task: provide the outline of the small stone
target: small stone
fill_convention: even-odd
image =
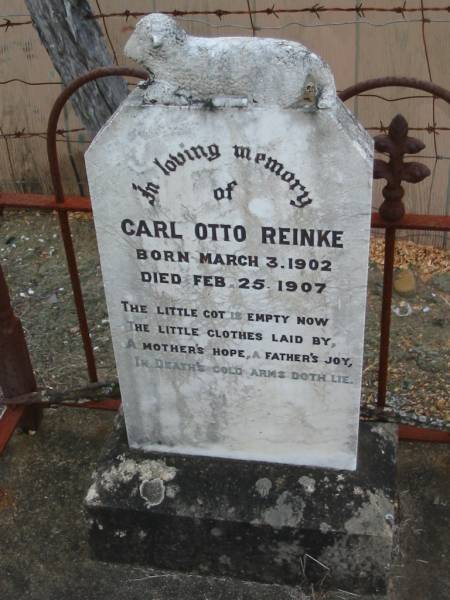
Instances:
[[[395,292],[402,296],[413,296],[416,291],[416,279],[414,273],[409,269],[403,269],[394,274],[394,280],[393,284]]]
[[[413,310],[411,306],[408,302],[401,301],[398,306],[393,306],[392,309],[395,314],[400,317],[406,317],[412,314]]]

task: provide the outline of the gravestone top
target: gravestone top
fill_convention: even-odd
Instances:
[[[336,96],[330,69],[309,51],[292,42],[238,38],[213,40],[189,37],[167,17],[153,15],[143,18],[127,45],[128,53],[144,62],[155,72],[155,81],[133,92],[97,136],[85,155],[115,354],[130,446],[145,450],[349,469],[355,469],[357,446],[372,184],[372,141]],[[274,82],[263,85],[245,62],[249,59]],[[304,90],[313,80],[315,91],[307,103]],[[240,64],[241,79],[230,73]]]
[[[223,97],[244,98],[249,104],[266,105],[278,105],[291,108],[325,109],[333,107],[337,101],[334,78],[328,65],[315,54],[299,43],[279,39],[244,37],[210,38],[190,36],[178,25],[174,19],[162,14],[151,14],[140,20],[125,47],[125,54],[145,67],[155,78],[144,97],[146,102],[160,102],[166,104],[185,104]]]

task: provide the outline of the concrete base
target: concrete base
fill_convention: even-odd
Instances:
[[[299,584],[307,582],[321,583],[326,587],[360,593],[385,593],[393,542],[395,491],[396,427],[383,424],[361,423],[358,468],[355,472],[168,454],[147,454],[129,449],[123,424],[120,420],[102,456],[85,500],[90,529],[90,545],[94,556],[101,560],[145,564],[164,568],[233,577],[270,583]]]

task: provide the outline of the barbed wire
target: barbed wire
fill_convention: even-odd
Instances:
[[[297,8],[277,8],[276,4],[259,9],[252,9],[249,5],[247,10],[229,10],[225,9],[205,10],[184,10],[176,9],[167,11],[161,10],[157,12],[175,17],[192,16],[213,16],[221,20],[226,17],[247,15],[251,17],[259,15],[264,16],[271,16],[278,18],[282,15],[314,15],[319,21],[322,15],[333,13],[353,14],[361,19],[365,18],[367,13],[376,14],[397,14],[406,19],[405,15],[418,13],[422,14],[424,10],[428,13],[450,13],[450,5],[444,6],[435,6],[423,7],[422,3],[418,6],[407,6],[406,0],[402,3],[386,7],[376,6],[365,6],[363,1],[346,7],[338,6],[324,6],[319,3],[315,3],[307,7]],[[136,19],[156,11],[133,11],[126,9],[122,11],[108,12],[103,11],[96,0],[98,12],[84,17],[88,19],[101,20],[105,23],[105,19],[110,18]],[[5,29],[32,24],[32,20],[20,21],[13,21],[12,18],[28,16],[19,14],[0,15],[3,22],[0,27]]]
[[[15,27],[23,26],[28,25],[32,25],[32,20],[22,21],[13,21],[8,17],[2,16],[0,19],[4,22],[0,23],[0,29],[4,28],[6,32],[9,29]]]
[[[432,97],[432,94],[424,95],[414,95],[402,96],[393,98],[389,98],[384,96],[380,94],[367,93],[363,93],[358,95],[359,98],[376,98],[388,102],[394,102],[407,100],[422,99],[428,99]],[[64,81],[50,81],[34,82],[28,81],[18,78],[12,78],[12,79],[0,81],[0,85],[4,85],[12,83],[21,83],[25,85],[34,86],[57,85],[64,85]],[[134,82],[126,82],[130,86],[134,87],[138,84]],[[336,91],[339,93],[341,90]],[[440,98],[435,98],[438,100]]]
[[[0,132],[0,139],[20,139],[18,138],[26,139],[36,137],[47,139],[47,135],[46,131],[36,132],[30,132],[24,129],[11,132]],[[450,131],[450,127],[427,124],[426,126],[414,127],[409,127],[409,132],[425,132],[429,134],[439,134],[439,132],[446,132]],[[62,137],[72,133],[87,132],[87,129],[83,127],[67,129],[59,129],[55,132],[57,136]],[[364,127],[368,131],[387,133],[389,126],[380,121],[379,125],[375,125]],[[92,141],[90,140],[82,140],[83,143]]]
[[[425,132],[431,134],[437,134],[441,131],[450,131],[450,127],[439,126],[435,125],[428,124],[427,126],[417,127],[413,127],[409,126],[408,129],[409,132]],[[384,125],[380,120],[380,126],[371,126],[365,127],[366,130],[371,131],[378,131],[384,133],[388,132],[389,125]]]
[[[237,23],[215,24],[202,19],[198,19],[182,18],[181,21],[191,23],[200,24],[213,29],[219,29],[223,28],[250,31],[280,31],[293,26],[308,29],[308,28],[335,27],[353,25],[364,25],[376,28],[381,28],[392,25],[404,25],[422,23],[423,19],[419,18],[415,19],[399,19],[390,21],[374,22],[359,19],[353,20],[333,22],[308,23],[304,23],[297,21],[291,21],[278,26],[274,26],[264,25],[263,27],[239,24]],[[0,29],[5,27],[5,30],[11,27],[16,27],[22,25],[31,25],[33,21],[21,22],[13,22],[9,21],[8,23],[0,23]],[[439,19],[425,18],[425,23],[430,24],[449,23],[450,19]],[[142,15],[146,15],[150,13],[142,13]]]
[[[47,131],[37,132],[30,132],[23,129],[21,130],[17,130],[13,132],[0,132],[0,138],[5,140],[12,139],[20,139],[39,138],[47,140]],[[65,129],[59,129],[56,131],[56,135],[65,139],[60,141],[66,140],[65,135],[69,133],[87,132],[86,128],[80,127],[81,128]]]
[[[332,7],[325,6],[315,3],[309,7],[297,8],[277,8],[275,4],[262,9],[234,10],[219,9],[211,10],[182,10],[176,9],[168,11],[161,10],[157,12],[175,17],[181,17],[189,15],[208,16],[214,16],[220,19],[230,16],[249,15],[254,16],[258,15],[273,16],[277,18],[283,14],[310,14],[320,19],[322,14],[329,13],[352,13],[361,18],[365,18],[365,13],[390,13],[404,15],[410,13],[422,13],[422,6],[408,7],[406,0],[404,0],[403,4],[389,7],[367,6],[362,2],[346,7],[340,7],[336,6]],[[107,13],[101,12],[87,16],[88,19],[101,19],[106,18],[121,17],[126,19],[144,16],[154,11],[132,11],[127,10]],[[450,5],[445,6],[425,7],[427,12],[450,12]]]
[[[28,81],[18,78],[13,78],[8,80],[0,81],[0,85],[5,85],[18,82],[27,85],[33,86],[52,85],[59,85],[59,86],[63,85],[63,81],[54,81],[32,82]]]
[[[101,17],[105,33],[107,39],[113,55],[114,62],[117,66],[119,64],[118,61],[116,51],[111,39],[109,31],[106,20],[106,17]],[[99,0],[95,0],[99,13],[101,15],[102,11]]]
[[[427,37],[425,26],[425,15],[424,0],[420,0],[421,14],[422,18],[421,31],[422,40],[428,75],[430,82],[433,82]],[[428,204],[428,209],[430,208],[432,200],[432,194],[434,187],[436,173],[438,161],[436,157],[433,167],[431,178],[431,184],[429,189]],[[434,124],[436,121],[436,99],[433,95],[432,102],[432,118]],[[437,158],[438,153],[436,131],[433,131],[433,136],[434,153]]]
[[[364,25],[376,28],[381,28],[392,25],[399,25],[420,24],[424,21],[421,18],[401,19],[379,22],[374,22],[360,19],[343,21],[329,22],[304,23],[299,21],[291,21],[278,26],[273,26],[265,25],[261,27],[258,26],[244,25],[236,23],[223,23],[217,24],[201,19],[193,19],[184,17],[180,19],[182,23],[191,23],[203,25],[212,29],[235,29],[247,31],[279,31],[284,30],[290,27],[295,26],[306,29],[313,29],[335,27],[353,25]],[[436,19],[426,18],[426,23],[431,24],[435,23],[439,24],[444,23],[449,23],[450,19]]]

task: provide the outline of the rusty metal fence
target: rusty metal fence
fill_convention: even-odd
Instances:
[[[450,216],[407,214],[403,202],[405,192],[402,183],[418,183],[431,174],[429,168],[421,163],[404,160],[405,156],[417,154],[425,148],[424,142],[408,136],[408,123],[402,115],[396,115],[385,132],[375,137],[375,150],[388,159],[376,158],[374,165],[374,178],[387,180],[383,192],[384,201],[377,213],[372,213],[372,227],[384,230],[385,243],[382,306],[380,322],[380,335],[377,406],[374,417],[381,420],[386,418],[385,405],[389,366],[390,326],[396,234],[398,230],[450,231]],[[0,212],[4,207],[57,210],[83,345],[88,377],[92,385],[97,383],[96,361],[91,340],[68,216],[69,211],[91,212],[91,206],[89,197],[65,196],[59,166],[57,147],[58,121],[65,104],[76,90],[90,81],[108,76],[125,76],[146,79],[148,75],[145,71],[124,67],[105,67],[87,73],[66,87],[57,99],[50,114],[47,132],[47,151],[54,192],[53,196],[7,193],[0,194]],[[13,312],[5,279],[0,266],[0,406],[7,407],[0,415],[0,453],[18,425],[33,430],[37,430],[44,406],[52,405],[52,399],[45,390],[37,390],[31,362],[21,324]],[[450,91],[430,82],[409,78],[387,77],[365,81],[345,89],[339,95],[342,101],[346,101],[360,94],[383,87],[405,87],[423,91],[450,104]],[[105,390],[100,383],[89,388],[96,390],[96,400],[75,406],[116,409],[121,401],[117,398],[111,399],[111,391],[119,393],[117,388]],[[406,439],[423,439],[450,442],[450,432],[419,430],[402,423],[399,434]],[[100,400],[103,390],[108,400]],[[64,404],[72,404],[69,397]]]

